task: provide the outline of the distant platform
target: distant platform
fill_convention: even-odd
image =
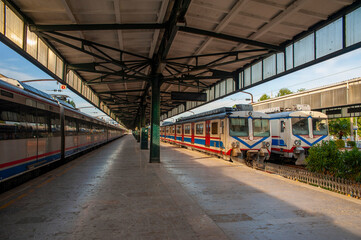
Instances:
[[[12,190],[0,195],[0,239],[185,239],[328,239],[361,239],[361,200],[356,199],[252,169],[237,163],[232,163],[198,152],[161,143],[161,163],[148,164],[149,150],[140,150],[140,146],[131,135],[127,135]]]

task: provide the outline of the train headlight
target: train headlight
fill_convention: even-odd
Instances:
[[[264,148],[268,148],[270,145],[270,143],[268,142],[262,142],[263,149]]]
[[[295,146],[300,146],[301,144],[301,140],[295,140],[294,143]]]

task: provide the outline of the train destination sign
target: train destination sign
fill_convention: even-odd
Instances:
[[[184,92],[171,92],[171,100],[177,100],[194,101],[201,101],[203,102],[207,101],[207,95],[206,93],[202,93]]]

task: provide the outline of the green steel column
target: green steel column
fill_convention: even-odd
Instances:
[[[158,74],[152,79],[151,87],[152,91],[152,95],[151,102],[152,102],[151,109],[151,129],[150,150],[150,163],[159,163],[160,161],[160,88],[162,77],[162,75]]]
[[[141,115],[140,126],[143,127],[147,126],[146,125],[146,105],[144,104],[141,105],[141,111],[140,109]]]

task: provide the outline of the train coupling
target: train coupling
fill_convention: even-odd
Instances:
[[[295,147],[297,148],[294,148],[293,154],[296,159],[297,159],[295,163],[297,165],[304,165],[306,164],[305,159],[305,152],[304,148],[300,147]]]
[[[238,142],[232,142],[232,150],[231,155],[232,157],[236,157],[241,154],[240,147],[240,143]]]
[[[269,157],[269,153],[266,148],[261,148],[259,151],[259,157],[264,159],[268,159]]]

